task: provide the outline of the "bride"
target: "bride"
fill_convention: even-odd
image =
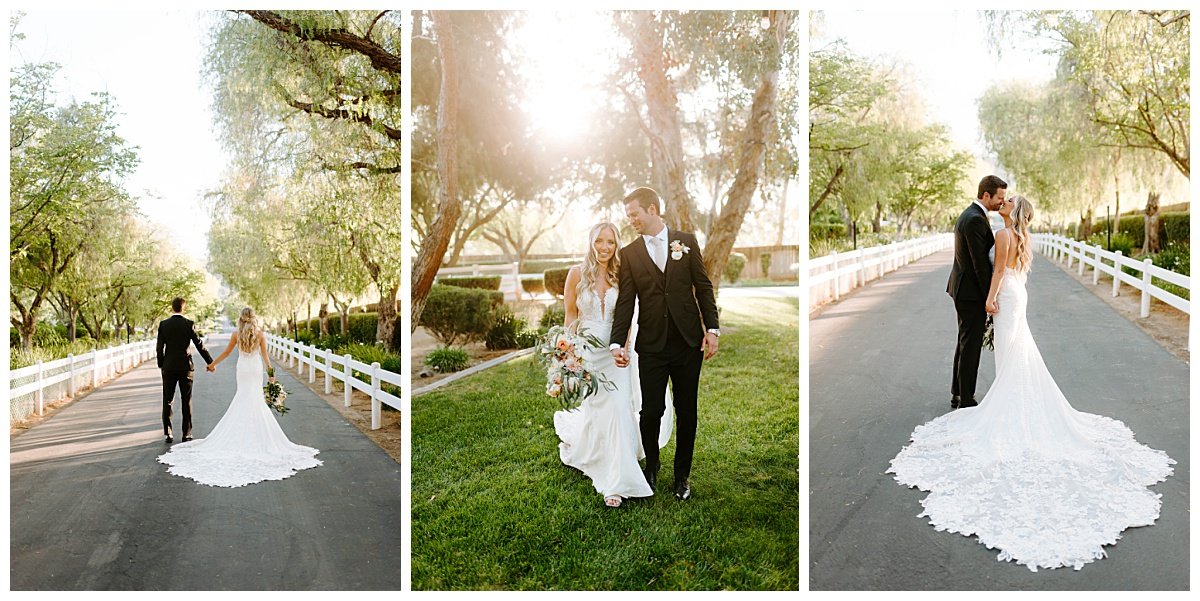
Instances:
[[[584,350],[583,359],[588,370],[601,374],[616,387],[612,391],[601,385],[595,394],[585,399],[576,411],[557,411],[554,415],[555,429],[560,439],[559,452],[562,462],[581,471],[588,476],[608,507],[619,507],[626,497],[648,497],[654,495],[637,461],[644,457],[638,422],[641,400],[635,354],[627,368],[617,367],[609,350],[603,347]],[[564,287],[565,325],[585,330],[603,342],[609,339],[618,288],[619,259],[617,227],[608,221],[592,226],[589,235],[589,248],[583,263],[570,268]],[[673,416],[668,398],[667,410],[663,417],[658,444],[663,447],[669,440]]]
[[[208,368],[210,372],[237,348],[239,357],[236,370],[236,392],[225,414],[206,438],[175,445],[172,450],[158,458],[160,462],[171,466],[169,472],[210,486],[237,487],[266,480],[279,480],[289,477],[297,471],[321,465],[322,461],[316,459],[317,449],[291,443],[281,429],[265,401],[262,386],[263,371],[270,368],[265,337],[257,325],[254,311],[248,307],[243,309],[238,320],[238,327],[225,350]]]
[[[978,407],[961,408],[915,428],[911,443],[893,459],[889,470],[899,483],[931,492],[922,502],[925,509],[918,517],[928,517],[936,529],[977,536],[980,543],[1000,550],[998,560],[1012,560],[1031,569],[1071,566],[1078,570],[1085,564],[1105,556],[1104,545],[1115,544],[1124,528],[1151,525],[1159,515],[1161,496],[1145,488],[1170,476],[1174,461],[1162,452],[1137,443],[1131,430],[1118,420],[1074,410],[1061,392],[1042,360],[1026,320],[1027,300],[1026,281],[1032,259],[1029,225],[1034,213],[1030,201],[1019,195],[1004,200],[998,211],[1006,224],[996,235],[994,272],[986,306],[994,315],[995,382]]]

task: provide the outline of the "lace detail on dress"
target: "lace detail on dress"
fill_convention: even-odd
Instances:
[[[1172,475],[1174,461],[1164,453],[1136,442],[1133,432],[1120,421],[1075,410],[1060,391],[1043,362],[1026,322],[1026,273],[1006,270],[999,296],[1000,312],[995,319],[996,380],[978,407],[959,409],[915,428],[911,443],[892,460],[889,470],[901,484],[930,492],[918,517],[927,517],[937,530],[976,536],[988,549],[1000,549],[998,560],[1011,560],[1032,570],[1070,566],[1076,569],[1106,555],[1103,546],[1115,544],[1124,528],[1151,525],[1159,515],[1162,496],[1145,488]]]
[[[608,288],[605,292],[603,299],[593,290],[589,288],[577,297],[576,303],[579,314],[579,320],[587,322],[612,322],[614,307],[617,295],[618,295],[616,286]]]

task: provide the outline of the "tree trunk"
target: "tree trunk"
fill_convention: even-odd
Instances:
[[[33,337],[36,327],[36,319],[33,312],[22,314],[20,322],[16,325],[21,339],[21,348],[26,351],[31,351],[33,347]]]
[[[651,144],[651,156],[655,181],[654,186],[665,204],[663,215],[669,226],[687,232],[697,232],[692,213],[692,202],[686,187],[686,178],[677,95],[673,83],[667,75],[667,59],[663,43],[664,32],[653,11],[636,11],[631,15],[634,23],[633,40],[634,53],[638,64],[638,76],[644,87],[648,121],[645,125]]]
[[[321,338],[325,338],[329,336],[329,319],[328,302],[324,302],[320,304],[318,315],[319,323],[319,330]]]
[[[1142,250],[1143,254],[1159,253],[1161,249],[1161,243],[1159,235],[1159,225],[1160,215],[1159,206],[1160,193],[1153,191],[1149,191],[1146,205],[1144,222],[1145,230],[1144,244]]]
[[[737,170],[725,204],[704,249],[704,258],[706,269],[715,288],[719,286],[722,274],[749,207],[763,168],[765,148],[774,124],[779,58],[789,27],[792,11],[771,11],[772,32],[776,40],[775,51],[776,55],[771,62],[777,68],[763,72],[763,78],[754,95],[747,126],[738,149]]]
[[[1085,241],[1089,239],[1092,233],[1092,209],[1089,208],[1086,213],[1081,213],[1077,236],[1077,240]]]
[[[881,225],[882,211],[882,207],[881,203],[877,202],[876,205],[876,210],[873,216],[872,223],[872,232],[877,234],[881,232],[882,227]]]
[[[457,186],[457,126],[459,95],[458,59],[454,28],[450,11],[432,11],[432,20],[437,41],[441,75],[437,120],[437,170],[439,178],[439,204],[437,215],[422,242],[412,269],[411,296],[411,323],[414,331],[458,220],[462,208]]]
[[[394,343],[398,309],[397,297],[399,289],[398,283],[384,293],[381,293],[377,313],[377,328],[376,339],[389,349],[398,351]]]
[[[78,309],[74,303],[67,302],[67,326],[68,342],[75,343],[77,336],[77,325]]]

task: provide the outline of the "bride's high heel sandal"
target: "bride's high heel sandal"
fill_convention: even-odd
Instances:
[[[604,501],[606,506],[612,508],[617,508],[621,506],[623,499],[621,496],[615,495],[611,495],[605,497]]]

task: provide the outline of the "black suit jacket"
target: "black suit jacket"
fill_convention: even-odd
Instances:
[[[993,268],[987,254],[994,245],[994,237],[985,211],[973,202],[962,213],[956,222],[954,234],[955,239],[954,260],[947,287],[947,293],[957,301],[985,301],[990,288]]]
[[[173,372],[194,372],[191,355],[188,349],[190,344],[194,344],[208,365],[212,363],[213,359],[194,329],[194,323],[181,315],[173,315],[159,323],[156,348],[157,364],[161,370]]]
[[[699,348],[706,330],[719,328],[717,308],[712,284],[706,272],[698,243],[693,234],[668,229],[668,245],[677,241],[691,249],[677,260],[672,258],[669,248],[664,272],[660,271],[651,258],[641,235],[620,250],[619,289],[609,344],[625,345],[631,325],[635,301],[639,304],[638,332],[635,349],[638,353],[662,351],[666,344],[669,324],[673,322],[689,346]]]

